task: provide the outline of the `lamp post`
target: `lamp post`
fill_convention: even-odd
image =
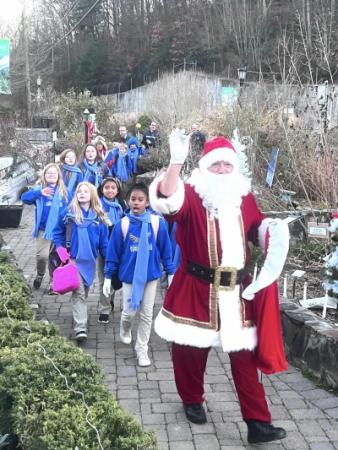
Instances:
[[[57,132],[55,131],[52,132],[53,149],[53,161],[55,164],[56,156],[56,146],[57,136]]]
[[[246,77],[247,69],[246,71],[246,66],[242,65],[237,69],[238,73],[238,76],[241,89],[244,85],[244,84]]]
[[[40,76],[39,75],[36,81],[37,85],[37,98],[38,102],[40,102],[41,96],[41,87],[42,81]]]
[[[237,69],[238,73],[239,85],[238,104],[240,108],[242,107],[241,104],[241,99],[242,91],[244,88],[244,84],[246,77],[246,66],[242,65]]]
[[[84,127],[84,139],[86,145],[88,141],[88,121],[90,113],[88,109],[87,108],[83,111]]]

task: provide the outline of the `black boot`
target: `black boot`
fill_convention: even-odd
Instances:
[[[184,406],[185,414],[188,420],[194,423],[198,424],[202,424],[206,423],[207,420],[205,412],[203,406],[200,404],[184,404]]]
[[[248,428],[248,439],[247,437],[249,443],[259,443],[273,441],[282,439],[286,437],[286,431],[282,428],[278,427],[274,427],[274,426],[268,423],[255,420],[248,420],[246,421]]]

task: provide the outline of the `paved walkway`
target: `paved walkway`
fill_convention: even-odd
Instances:
[[[132,347],[122,344],[119,338],[120,294],[117,295],[114,313],[108,325],[97,324],[97,310],[98,286],[96,282],[89,296],[89,334],[84,349],[94,357],[105,373],[105,380],[109,389],[117,398],[122,407],[137,417],[146,428],[156,432],[160,448],[164,450],[237,450],[257,448],[246,443],[246,427],[241,418],[238,401],[232,384],[228,356],[221,351],[212,351],[209,357],[205,380],[208,423],[204,425],[195,425],[188,423],[184,415],[181,402],[176,392],[168,344],[152,333],[150,344],[150,355],[154,364],[148,368],[138,368]],[[318,387],[306,378],[294,367],[290,367],[288,372],[272,376],[262,376],[275,425],[286,428],[288,435],[286,439],[268,444],[260,445],[259,448],[268,450],[283,449],[297,450],[301,449],[324,450],[338,449],[338,397]],[[0,230],[8,246],[13,252],[30,285],[35,276],[35,252],[34,243],[30,236],[33,217],[33,208],[25,207],[20,228]],[[47,296],[47,280],[43,281],[42,289],[34,292],[34,302],[40,304],[42,312],[48,320],[59,325],[63,335],[70,339],[74,338],[72,330],[71,308],[68,296]],[[159,310],[164,293],[159,289],[156,300],[155,313]]]

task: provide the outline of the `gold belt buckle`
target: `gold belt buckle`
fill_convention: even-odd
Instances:
[[[214,280],[213,285],[216,291],[232,291],[235,289],[237,277],[237,269],[233,267],[227,267],[219,266],[213,269],[215,270],[214,276]],[[230,281],[229,286],[224,286],[220,285],[221,279],[221,274],[224,272],[229,272],[230,274]]]

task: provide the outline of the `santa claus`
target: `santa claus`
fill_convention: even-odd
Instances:
[[[266,219],[259,209],[251,191],[250,180],[239,171],[239,162],[235,149],[229,140],[221,136],[206,142],[199,165],[185,185],[180,179],[179,175],[189,150],[189,137],[179,130],[174,130],[170,136],[170,164],[166,172],[154,181],[150,188],[151,207],[164,214],[168,221],[177,223],[176,239],[181,249],[181,263],[167,292],[162,309],[155,321],[155,330],[158,335],[172,343],[172,355],[176,386],[183,403],[186,416],[191,422],[202,424],[207,420],[203,406],[204,396],[204,374],[210,347],[221,346],[224,351],[229,352],[232,373],[240,404],[242,415],[248,427],[248,439],[250,443],[266,442],[286,437],[285,430],[271,425],[271,417],[265,397],[264,389],[258,378],[257,368],[266,373],[273,373],[287,368],[282,342],[277,289],[275,280],[279,277],[288,251],[288,228],[282,221]],[[251,279],[247,267],[250,260],[249,242],[262,245],[266,255],[264,264],[256,280]]]

